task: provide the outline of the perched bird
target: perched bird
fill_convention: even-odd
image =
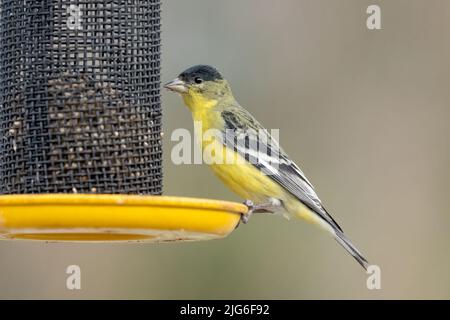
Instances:
[[[241,218],[245,224],[252,212],[267,212],[280,213],[287,217],[296,217],[301,218],[318,226],[330,233],[366,270],[369,264],[365,258],[344,234],[340,227],[323,206],[312,185],[299,168],[287,155],[264,127],[246,110],[235,100],[229,84],[215,68],[205,65],[197,65],[184,71],[174,80],[165,84],[165,88],[180,94],[192,114],[194,121],[200,123],[201,133],[197,138],[202,148],[204,161],[208,163],[216,175],[232,190],[247,201],[243,202],[249,207],[249,212]],[[211,130],[216,134],[206,134]]]

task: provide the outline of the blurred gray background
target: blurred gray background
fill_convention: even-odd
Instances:
[[[366,275],[357,263],[334,241],[312,226],[303,223],[265,215],[255,216],[248,225],[240,227],[226,239],[186,244],[134,244],[97,245],[51,244],[24,242],[0,242],[0,298],[59,298],[216,299],[265,298],[269,299],[354,298],[381,299],[450,298],[450,187],[450,104],[450,2],[445,0],[422,1],[302,0],[230,0],[226,1],[194,0],[185,1],[165,0],[163,7],[163,81],[170,80],[187,67],[201,63],[217,66],[231,83],[237,100],[269,128],[280,128],[280,142],[313,183],[324,203],[349,236],[382,271],[382,290],[369,291],[366,287]],[[243,201],[229,192],[205,167],[197,165],[174,166],[170,160],[170,133],[178,127],[192,129],[191,116],[177,95],[163,92],[165,144],[165,194]],[[82,291],[67,291],[65,268],[75,263],[82,268]],[[369,4],[379,4],[382,11],[382,30],[370,31],[366,28],[366,9]]]

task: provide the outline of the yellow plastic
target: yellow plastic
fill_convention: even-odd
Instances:
[[[205,240],[223,238],[233,231],[239,222],[241,214],[247,213],[247,207],[239,203],[202,199],[160,196],[71,194],[70,194],[44,194],[40,195],[6,195],[0,196],[0,239],[24,239],[31,240],[85,242],[138,242],[142,241],[149,242],[184,241]]]

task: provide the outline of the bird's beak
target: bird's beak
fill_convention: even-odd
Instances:
[[[181,93],[185,93],[189,90],[188,89],[185,82],[178,78],[175,78],[175,79],[165,84],[164,87],[165,88],[175,92]]]

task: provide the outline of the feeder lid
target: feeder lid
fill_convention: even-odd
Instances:
[[[40,240],[54,242],[154,242],[206,240],[223,238],[233,231],[239,222],[241,214],[247,212],[247,207],[242,204],[216,200],[163,196],[128,195],[68,194],[32,194],[28,195],[0,195],[0,239],[13,239]]]

